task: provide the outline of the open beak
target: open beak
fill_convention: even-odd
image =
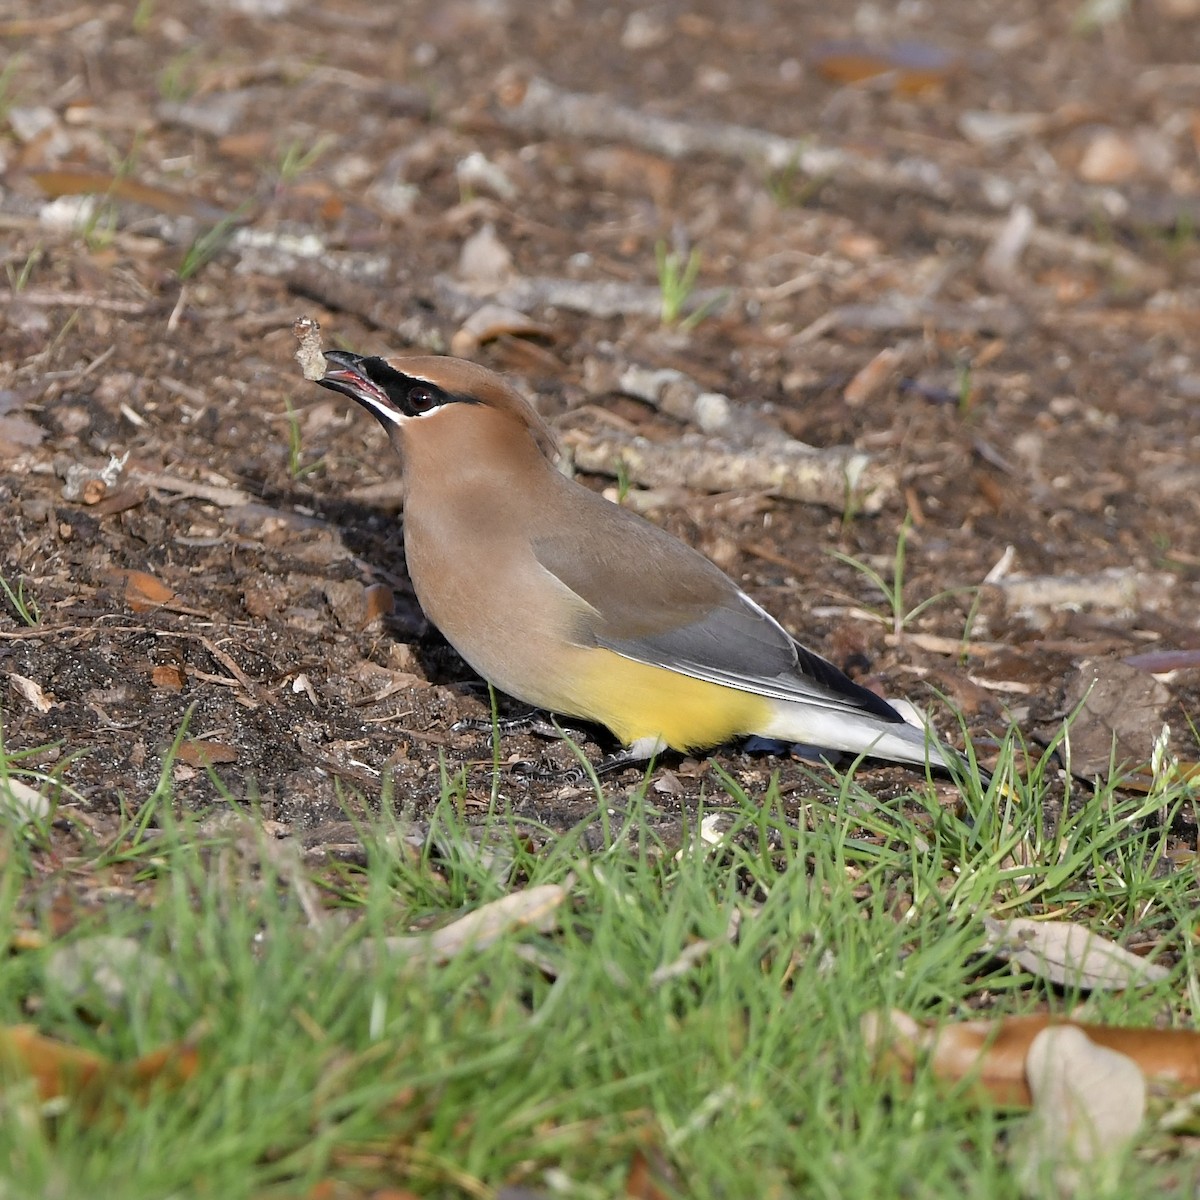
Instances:
[[[346,395],[364,407],[387,427],[394,425],[396,420],[396,407],[384,390],[369,377],[363,366],[368,360],[365,356],[342,351],[326,351],[324,355],[326,366],[325,375],[318,381],[319,385]]]

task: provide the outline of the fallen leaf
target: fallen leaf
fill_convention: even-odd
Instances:
[[[1141,1125],[1146,1111],[1146,1080],[1136,1064],[1127,1056],[1094,1043],[1076,1026],[1066,1025],[1045,1028],[1032,1042],[1026,1060],[1026,1074],[1033,1101],[1033,1111],[1012,1152],[1018,1181],[1026,1195],[1043,1196],[1050,1187],[1057,1196],[1071,1196],[1086,1186],[1090,1194],[1108,1195],[1112,1192],[1125,1153]]]
[[[177,1086],[194,1076],[199,1064],[198,1053],[193,1046],[183,1043],[168,1046],[127,1064],[115,1064],[98,1054],[41,1035],[30,1025],[0,1027],[0,1075],[6,1080],[32,1076],[40,1101],[64,1098],[82,1102],[87,1113],[93,1116],[105,1098],[116,1092],[133,1092],[142,1098],[150,1085],[160,1081],[169,1086]]]
[[[524,336],[551,336],[551,328],[514,309],[501,305],[488,303],[473,312],[453,336],[451,342],[451,353],[457,356],[470,355],[485,343],[505,335]]]
[[[368,595],[369,589],[357,580],[330,580],[323,585],[324,595],[339,625],[344,628],[358,630],[365,628],[378,613],[373,611],[372,605],[378,606],[379,598]],[[391,594],[389,589],[388,593],[389,601]]]
[[[123,587],[125,603],[133,612],[148,612],[167,604],[175,598],[173,590],[149,573],[136,570],[119,570],[106,573],[106,578],[112,583]]]
[[[497,235],[494,224],[488,222],[464,242],[460,252],[458,267],[458,277],[471,286],[473,290],[483,294],[496,290],[504,285],[514,274],[512,255]]]
[[[930,44],[912,41],[901,41],[888,45],[875,45],[855,40],[819,44],[812,52],[812,60],[819,74],[829,81],[841,84],[852,84],[885,75],[889,77],[892,89],[896,94],[913,96],[941,88],[955,72],[961,69],[961,60],[952,53]]]
[[[1022,918],[1003,921],[985,916],[986,948],[997,957],[1013,962],[1035,975],[1062,986],[1087,990],[1119,990],[1139,984],[1157,982],[1168,977],[1171,972],[1167,968],[1137,956],[1111,941],[1076,923],[1063,921],[1038,921]]]
[[[319,323],[311,317],[301,315],[293,323],[293,334],[298,345],[294,356],[301,369],[304,378],[311,381],[318,381],[323,378],[326,367],[321,341]]]
[[[236,762],[238,758],[237,748],[225,743],[195,739],[187,739],[180,745],[176,758],[192,767],[201,767],[219,764]]]
[[[184,669],[174,664],[156,665],[152,671],[152,683],[156,687],[171,691],[178,692],[182,691],[186,683],[186,675]]]
[[[49,800],[37,790],[18,779],[8,775],[0,775],[0,820],[14,827],[19,827],[34,821],[44,820],[50,815],[52,806]]]
[[[1124,664],[1149,673],[1166,675],[1179,670],[1200,669],[1200,649],[1172,649],[1149,651],[1126,656],[1121,660]]]
[[[1143,170],[1144,166],[1137,142],[1132,136],[1113,129],[1100,129],[1092,136],[1082,154],[1077,169],[1078,176],[1088,183],[1111,184],[1126,182]]]
[[[148,489],[141,486],[123,486],[117,490],[109,493],[95,505],[93,511],[96,516],[101,517],[115,515],[138,506],[148,498]]]
[[[911,1083],[918,1060],[927,1059],[934,1078],[951,1085],[968,1084],[969,1091],[1004,1106],[1028,1106],[1032,1099],[1025,1073],[1026,1057],[1035,1038],[1046,1028],[1069,1024],[1082,1030],[1094,1043],[1112,1049],[1134,1061],[1147,1079],[1177,1092],[1200,1091],[1200,1033],[1189,1030],[1121,1027],[1069,1021],[1043,1014],[947,1024],[921,1023],[901,1011],[867,1013],[861,1024],[862,1037],[875,1054],[877,1073]]]
[[[366,610],[365,615],[367,625],[381,618],[390,615],[394,607],[394,596],[391,588],[384,584],[376,583],[368,586],[365,592]]]
[[[1161,788],[1163,784],[1162,778],[1148,764],[1121,776],[1120,785],[1123,790],[1148,794],[1156,788]],[[1200,763],[1176,760],[1171,764],[1170,780],[1174,782],[1200,782]]]
[[[655,969],[649,977],[650,987],[657,987],[688,972],[697,963],[722,944],[735,942],[739,933],[742,919],[741,911],[735,907],[731,913],[725,937],[699,940],[686,946],[676,959]]]
[[[418,961],[446,962],[469,950],[483,950],[507,935],[525,929],[548,932],[557,926],[556,910],[566,899],[573,880],[569,877],[564,885],[547,884],[524,889],[499,898],[430,933],[390,937],[383,940],[383,949],[389,954]],[[374,948],[368,943],[360,947],[366,957],[372,957]]]
[[[1108,777],[1113,764],[1137,765],[1147,762],[1173,700],[1170,690],[1152,675],[1115,660],[1092,658],[1081,661],[1067,681],[1061,710],[1074,713],[1064,745],[1072,773],[1083,778]],[[1057,734],[1058,730],[1047,728],[1044,733]]]
[[[667,1192],[659,1186],[647,1155],[639,1147],[632,1155],[625,1184],[624,1196],[629,1200],[667,1200]]]
[[[183,193],[174,191],[155,185],[147,184],[126,176],[94,171],[56,170],[30,173],[29,179],[47,196],[53,198],[68,195],[101,195],[143,205],[157,211],[176,216],[190,216],[213,224],[234,219],[231,213]]]
[[[46,693],[37,682],[19,674],[13,673],[10,678],[14,688],[29,704],[39,712],[46,713],[56,707],[56,702],[53,696]]]
[[[44,1101],[68,1094],[77,1095],[111,1068],[111,1064],[98,1054],[43,1037],[30,1025],[0,1027],[0,1069],[6,1077],[31,1076],[34,1080],[39,1098]]]
[[[856,408],[867,403],[881,391],[891,380],[906,358],[905,351],[894,347],[884,347],[863,367],[854,376],[844,390],[843,397],[846,404]]]

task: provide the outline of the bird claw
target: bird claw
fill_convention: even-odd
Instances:
[[[528,714],[523,716],[505,719],[494,722],[491,718],[463,718],[453,723],[451,727],[452,731],[458,733],[470,732],[491,734],[496,729],[501,737],[525,733],[553,739],[561,739],[566,735],[561,729],[535,714]]]
[[[512,772],[523,777],[540,781],[553,782],[562,786],[577,787],[585,783],[588,777],[586,770],[578,765],[566,768],[546,764],[544,760],[540,763],[530,760],[519,760],[511,765]]]

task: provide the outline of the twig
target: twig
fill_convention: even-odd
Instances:
[[[1011,609],[1032,609],[1049,608],[1053,610],[1093,608],[1138,611],[1159,609],[1170,603],[1178,578],[1165,571],[1157,572],[1118,568],[1110,568],[1088,575],[1029,576],[1009,575],[998,582],[985,585],[986,590],[995,588]]]
[[[257,502],[255,498],[239,489],[230,486],[220,487],[208,485],[163,474],[135,469],[129,473],[129,481],[186,498],[199,499],[224,507],[230,507]]]
[[[620,468],[629,480],[641,487],[677,487],[714,492],[737,491],[762,492],[782,498],[820,504],[840,512],[850,507],[869,514],[880,511],[898,489],[896,471],[849,447],[817,449],[783,437],[740,449],[698,434],[687,434],[666,444],[608,429],[601,434],[572,430],[562,438],[572,450],[576,467],[584,471],[614,477]]]
[[[488,295],[489,302],[524,312],[540,308],[553,307],[583,313],[602,319],[632,315],[659,318],[662,310],[662,293],[659,287],[614,280],[582,280],[549,276],[519,277]],[[448,278],[440,275],[435,281],[438,307],[460,321],[480,306],[480,299]],[[682,306],[681,313],[711,312],[731,295],[729,289],[706,288],[692,291]]]
[[[1124,247],[1113,244],[1100,244],[1088,239],[1041,226],[1033,226],[1027,234],[1028,245],[1046,256],[1110,270],[1130,282],[1148,288],[1161,287],[1167,278],[1164,271],[1147,263]],[[994,218],[969,214],[928,211],[921,216],[922,224],[931,231],[953,237],[967,237],[994,244],[1003,233],[1011,218]]]
[[[24,291],[0,293],[0,301],[9,304],[24,304],[41,307],[58,307],[85,308],[129,315],[147,315],[163,307],[160,301],[148,302],[116,299],[85,292]]]
[[[707,389],[695,380],[677,370],[648,368],[635,364],[622,364],[593,355],[586,361],[584,384],[589,393],[619,392],[639,399],[680,422],[693,425],[706,434],[718,434],[727,439],[745,443],[762,436],[781,437],[779,428],[750,406],[735,404],[727,395]]]
[[[795,341],[800,345],[811,343],[832,332],[848,329],[892,332],[918,330],[930,326],[949,331],[972,332],[984,330],[1011,337],[1031,323],[1029,317],[1023,309],[1007,301],[981,300],[973,305],[959,305],[908,298],[897,298],[887,303],[846,305],[829,310],[796,335]]]

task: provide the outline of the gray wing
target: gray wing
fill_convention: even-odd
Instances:
[[[697,622],[658,635],[633,639],[609,638],[598,632],[596,643],[628,658],[671,669],[693,677],[783,701],[800,702],[836,711],[861,714],[865,712],[890,722],[902,722],[900,715],[882,698],[852,681],[834,665],[797,643],[779,624],[747,596],[739,593],[740,605],[717,608]]]
[[[626,658],[770,698],[809,704],[835,711],[871,715],[888,722],[903,723],[899,714],[876,694],[853,682],[831,663],[803,647],[710,561],[661,529],[591,493],[583,492],[609,510],[597,536],[586,547],[555,534],[537,538],[532,546],[538,562],[583,600],[576,634],[582,644],[602,646]]]

